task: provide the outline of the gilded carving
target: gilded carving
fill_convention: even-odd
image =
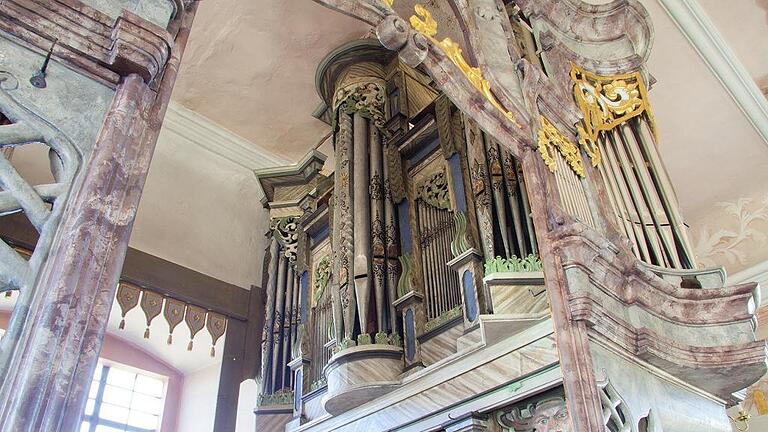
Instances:
[[[478,161],[476,159],[470,170],[470,174],[473,192],[476,196],[478,204],[482,207],[490,206],[489,196],[486,192],[486,175],[485,166]]]
[[[473,86],[497,109],[510,121],[519,128],[522,128],[512,112],[503,107],[493,93],[490,87],[490,83],[485,79],[480,68],[470,66],[464,58],[461,47],[449,38],[445,38],[440,42],[434,37],[437,33],[437,23],[434,19],[429,11],[422,5],[416,4],[414,8],[416,15],[410,17],[411,26],[418,32],[424,36],[437,47],[441,49],[444,53],[459,69]]]
[[[564,136],[558,130],[544,115],[540,116],[541,126],[538,132],[538,150],[542,158],[550,171],[554,173],[557,167],[553,152],[558,151],[564,158],[573,171],[581,177],[584,177],[584,167],[578,147],[572,143]]]
[[[579,141],[589,156],[593,165],[597,167],[601,158],[597,142],[599,136],[601,132],[610,130],[626,121],[643,113],[647,113],[652,132],[656,135],[655,121],[648,100],[647,90],[640,72],[611,76],[601,76],[591,73],[572,64],[571,75],[574,85],[574,93],[577,104],[582,112],[584,118],[583,125],[578,126]]]

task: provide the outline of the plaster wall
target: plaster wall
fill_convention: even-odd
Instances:
[[[657,81],[650,91],[650,98],[659,129],[660,150],[675,188],[685,218],[690,226],[692,241],[701,266],[724,265],[729,273],[734,273],[768,259],[768,249],[760,246],[761,234],[768,228],[765,224],[768,212],[761,202],[768,199],[768,145],[764,142],[714,75],[656,0],[640,0],[649,12],[655,29],[655,43],[648,62],[648,69]],[[744,212],[727,207],[738,204],[740,199],[748,199],[752,207]],[[768,38],[762,37],[750,42],[757,50],[768,49]],[[742,3],[754,3],[746,0],[720,4],[721,9],[745,7]],[[760,216],[750,218],[746,214]]]
[[[184,381],[184,386],[180,400],[181,409],[179,414],[178,431],[189,432],[209,432],[213,431],[218,386],[221,362],[186,375]]]
[[[268,227],[268,216],[259,201],[261,196],[258,183],[252,171],[215,154],[198,143],[199,137],[192,136],[183,130],[165,125],[161,132],[138,211],[130,243],[135,248],[246,289],[261,284],[261,270],[264,250],[267,244],[264,235]]]
[[[256,407],[259,390],[258,384],[254,379],[250,379],[243,382],[240,387],[240,391],[238,401],[237,415],[235,432],[254,432],[256,427],[256,417],[254,414],[254,408]]]
[[[760,88],[768,87],[768,0],[740,0],[725,2],[718,0],[698,0],[721,34]]]

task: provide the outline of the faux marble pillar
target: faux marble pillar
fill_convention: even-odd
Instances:
[[[126,250],[133,221],[155,144],[154,140],[143,139],[148,111],[154,96],[139,75],[129,75],[119,86],[108,115],[89,161],[64,214],[47,262],[42,269],[33,289],[34,295],[26,321],[10,360],[8,371],[0,389],[0,423],[3,431],[70,431],[78,427],[90,383],[90,377],[96,364]]]
[[[414,368],[424,368],[418,336],[424,332],[425,317],[424,306],[424,296],[416,291],[412,291],[397,299],[394,303],[399,315],[402,315],[404,360],[406,370]]]
[[[308,390],[311,383],[309,381],[310,359],[306,356],[302,354],[292,360],[288,365],[293,375],[293,417],[288,427],[292,429],[299,426],[305,422],[303,403],[303,394]]]
[[[458,273],[460,280],[463,305],[463,309],[464,325],[465,331],[477,327],[479,324],[480,315],[490,313],[492,308],[489,303],[490,296],[486,294],[483,282],[483,274],[482,257],[476,249],[468,249],[446,264]]]

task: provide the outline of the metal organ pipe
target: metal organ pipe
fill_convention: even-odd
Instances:
[[[370,210],[368,190],[369,175],[368,134],[369,121],[358,112],[353,115],[353,132],[354,136],[353,143],[354,147],[353,154],[354,162],[353,166],[354,242],[354,288],[357,299],[357,309],[361,333],[368,333],[368,308],[370,297],[370,270],[371,264],[369,260],[370,254]]]
[[[279,256],[279,247],[276,236],[272,235],[269,252],[270,250],[269,276],[267,289],[266,316],[264,331],[263,351],[261,393],[268,393],[271,386],[271,376],[270,362],[273,356],[273,350],[275,315],[275,306]]]
[[[382,333],[386,332],[387,323],[385,319],[387,306],[386,302],[387,298],[385,292],[386,276],[385,246],[384,209],[382,175],[382,150],[380,133],[376,127],[370,125],[370,134],[369,138],[370,146],[370,202],[371,222],[374,228],[372,232],[373,238],[373,257],[375,269],[373,277],[377,317],[377,332]]]
[[[280,371],[283,387],[289,387],[290,379],[290,370],[286,366],[290,359],[292,331],[292,326],[291,324],[293,320],[292,316],[293,294],[295,283],[295,272],[293,264],[289,263],[288,268],[288,273],[286,279],[286,289],[285,287],[286,296],[284,310],[282,332],[283,336],[282,351],[282,362],[280,365],[281,371]]]
[[[283,315],[287,270],[287,258],[280,252],[279,257],[278,275],[276,289],[275,318],[275,323],[282,323]],[[274,344],[272,362],[272,393],[282,388],[282,374],[278,375],[281,349],[283,348],[281,335],[278,333],[274,335]]]

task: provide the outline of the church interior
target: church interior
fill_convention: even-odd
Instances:
[[[515,432],[768,432],[768,0],[0,0],[0,432],[291,432],[354,431]]]

